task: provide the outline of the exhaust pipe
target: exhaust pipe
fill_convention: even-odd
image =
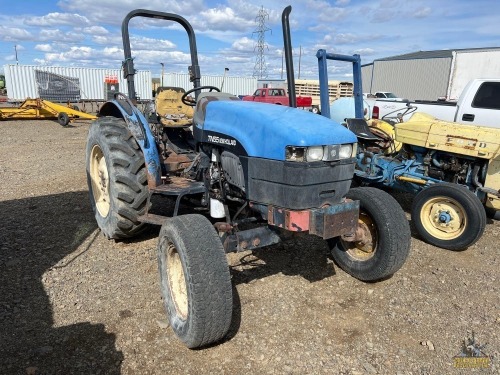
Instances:
[[[295,87],[294,70],[293,64],[292,49],[290,33],[289,18],[292,8],[291,6],[287,6],[283,11],[282,16],[282,25],[284,44],[285,59],[286,65],[288,86],[289,102],[290,107],[296,108],[297,106]]]

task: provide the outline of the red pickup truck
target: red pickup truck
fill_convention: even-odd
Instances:
[[[253,95],[244,96],[242,99],[244,101],[250,101],[261,102],[280,105],[284,105],[289,106],[289,98],[287,95],[285,90],[281,88],[260,88],[255,91]],[[310,109],[312,106],[312,97],[297,96],[297,108],[306,108]]]

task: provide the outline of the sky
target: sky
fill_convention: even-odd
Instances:
[[[500,47],[500,30],[499,26],[500,0],[335,0],[331,1],[319,0],[260,1],[254,0],[180,0],[0,0],[0,71],[7,64],[87,67],[119,69],[124,58],[121,31],[122,21],[127,13],[135,9],[146,9],[179,14],[190,22],[195,31],[202,75],[222,75],[227,67],[228,75],[250,77],[261,73],[256,69],[259,33],[258,17],[259,11],[265,12],[264,57],[267,79],[287,78],[282,69],[283,36],[281,28],[281,13],[286,5],[291,5],[290,24],[296,78],[318,79],[316,52],[322,48],[328,52],[348,55],[359,54],[363,65],[376,59],[418,51],[488,47]],[[153,77],[159,77],[163,66],[164,72],[186,73],[190,62],[188,42],[185,31],[171,22],[134,17],[129,24],[132,52],[136,69],[151,71]],[[331,63],[329,65],[329,79],[352,80],[352,68],[349,63]]]

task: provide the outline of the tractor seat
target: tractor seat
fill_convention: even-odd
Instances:
[[[234,95],[228,93],[216,92],[205,92],[199,94],[194,114],[193,118],[193,122],[198,125],[203,125],[205,120],[206,108],[209,102],[216,101],[222,101],[222,100],[226,101],[231,100],[240,101],[241,99]]]
[[[352,118],[345,119],[348,129],[352,131],[357,137],[364,140],[373,141],[382,141],[383,139],[379,137],[372,133],[365,119]]]
[[[183,104],[181,99],[185,91],[183,88],[175,87],[159,87],[155,99],[156,113],[161,124],[166,127],[186,127],[192,125],[193,119],[193,107]]]

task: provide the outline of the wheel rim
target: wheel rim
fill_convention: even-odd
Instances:
[[[464,231],[467,225],[467,218],[466,213],[462,205],[457,201],[449,197],[439,196],[428,200],[422,207],[420,214],[420,218],[422,225],[427,232],[434,237],[441,240],[452,240],[458,238]]]
[[[92,191],[95,204],[97,210],[102,217],[106,217],[108,215],[110,208],[109,183],[109,176],[106,161],[103,153],[101,149],[98,145],[94,145],[91,152],[90,159],[90,174],[92,185]]]
[[[175,246],[169,242],[167,250],[166,269],[169,286],[170,294],[175,306],[177,314],[185,320],[187,319],[188,311],[188,307],[187,286],[180,256]]]
[[[365,212],[361,210],[358,221],[358,231],[363,233],[364,240],[351,242],[341,240],[343,247],[351,258],[356,261],[366,261],[370,259],[375,255],[378,245],[378,233],[377,228],[371,217]]]

